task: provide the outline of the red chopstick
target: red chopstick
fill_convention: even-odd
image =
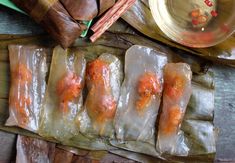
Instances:
[[[95,33],[90,37],[90,39],[93,43],[94,42],[110,27],[111,27],[114,22],[126,11],[134,4],[136,0],[120,0],[119,2],[117,5],[117,3],[109,10],[114,10],[114,8],[116,12],[112,11],[108,11],[103,17],[106,19],[103,19],[99,22],[101,22],[100,26],[98,23],[98,25],[96,24],[94,28],[92,26],[92,31],[93,29]],[[123,5],[119,6],[119,5],[123,3],[124,1],[125,3]],[[120,2],[121,1],[123,1],[122,3]],[[111,14],[113,15],[108,15]],[[120,8],[117,8],[118,7]]]
[[[119,0],[112,8],[107,11],[107,13],[94,24],[91,29],[93,32],[96,32],[107,20],[117,12],[120,8],[120,7],[124,5],[125,2],[126,4],[126,0]]]

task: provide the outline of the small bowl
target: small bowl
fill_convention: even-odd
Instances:
[[[172,40],[186,46],[197,48],[200,48],[213,46],[227,39],[235,30],[235,0],[149,0],[150,8],[154,19],[158,26],[165,35]]]

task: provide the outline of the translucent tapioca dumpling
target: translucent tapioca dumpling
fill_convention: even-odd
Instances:
[[[123,85],[122,83],[121,94],[119,100],[118,108],[115,119],[115,126],[117,138],[123,140],[129,140],[148,141],[153,140],[155,131],[155,124],[157,116],[161,98],[163,85],[163,68],[167,61],[167,57],[160,53],[149,48],[141,46],[133,46],[127,50],[125,60],[125,77]]]
[[[46,76],[47,70],[46,57],[49,51],[44,48],[36,46],[28,45],[10,45],[9,48],[10,65],[11,75],[11,86],[9,96],[9,109],[10,115],[6,123],[7,126],[18,126],[34,132],[38,131],[39,123],[39,118],[41,109],[41,105],[44,97],[46,89]]]
[[[160,117],[158,133],[157,144],[157,148],[161,153],[176,154],[177,150],[177,146],[180,142],[180,131],[179,133],[180,128],[191,94],[192,90],[191,85],[192,72],[191,71],[190,66],[184,63],[170,63],[165,66],[164,71],[164,81],[163,104],[162,111]],[[185,152],[179,155],[187,155],[187,149]]]
[[[65,141],[75,136],[79,133],[79,129],[76,123],[76,117],[82,108],[83,102],[82,92],[84,85],[84,77],[85,73],[86,63],[84,56],[80,51],[76,50],[71,50],[69,49],[65,50],[60,47],[56,47],[53,52],[53,54],[47,90],[45,100],[42,107],[42,112],[41,117],[39,134],[46,137],[53,137],[61,141]]]
[[[102,54],[101,56],[92,62],[88,63],[86,73],[86,83],[88,90],[88,94],[86,98],[86,102],[85,103],[83,112],[78,116],[78,121],[80,124],[80,131],[88,135],[93,135],[106,136],[113,137],[114,131],[113,121],[116,111],[120,90],[122,79],[123,77],[121,61],[113,55],[109,54]]]

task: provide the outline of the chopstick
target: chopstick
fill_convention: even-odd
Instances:
[[[103,24],[113,15],[118,11],[120,7],[124,5],[125,1],[126,0],[119,0],[111,9],[107,11],[107,13],[94,24],[91,29],[93,32],[96,32],[102,25]]]
[[[94,42],[109,28],[111,27],[113,23],[117,21],[120,16],[125,12],[134,4],[136,0],[119,0],[102,18],[91,28],[94,32],[94,33],[90,38],[91,41]]]

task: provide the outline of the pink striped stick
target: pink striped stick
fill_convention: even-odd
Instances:
[[[94,42],[110,27],[111,27],[113,23],[117,21],[120,16],[121,18],[121,15],[131,7],[136,1],[137,0],[124,0],[122,1],[126,1],[112,16],[106,19],[103,24],[102,23],[98,29],[96,29],[96,31],[90,38],[91,41]]]

